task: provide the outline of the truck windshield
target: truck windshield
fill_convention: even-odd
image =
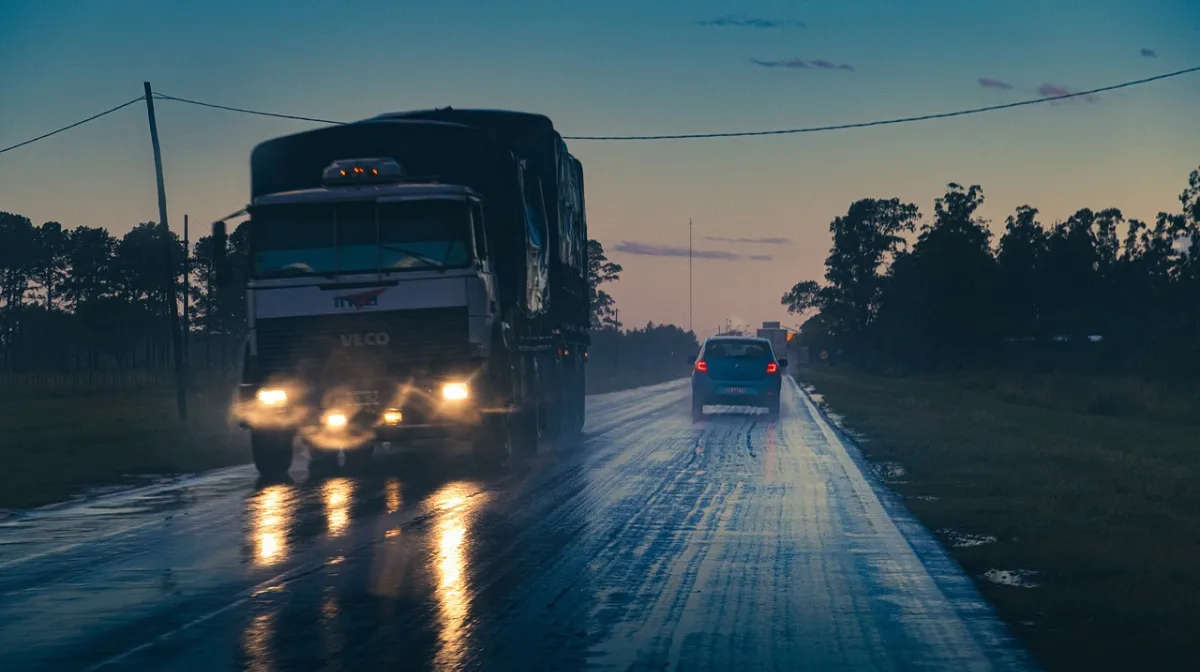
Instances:
[[[470,264],[470,216],[467,204],[461,201],[438,199],[389,203],[349,202],[330,204],[292,204],[265,206],[254,209],[250,217],[255,277],[276,277],[364,272],[396,272],[464,267]]]

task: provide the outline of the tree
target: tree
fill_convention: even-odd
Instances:
[[[934,220],[924,226],[911,252],[900,255],[893,264],[883,299],[889,310],[886,321],[890,330],[889,343],[914,355],[922,366],[959,366],[977,362],[1001,340],[996,312],[998,282],[996,262],[989,244],[991,235],[984,222],[973,215],[984,202],[982,189],[977,185],[966,188],[951,182],[944,196],[936,200]]]
[[[1043,310],[1041,275],[1044,271],[1048,233],[1037,219],[1038,210],[1028,205],[1021,205],[1006,220],[1005,234],[1000,239],[997,259],[1003,287],[1004,330],[1006,336],[1015,338],[1044,337],[1040,320]]]
[[[846,215],[835,218],[829,226],[834,242],[825,262],[825,287],[812,280],[798,283],[782,297],[781,302],[792,313],[805,313],[815,309],[822,314],[822,327],[828,335],[841,338],[864,365],[870,348],[870,330],[878,313],[883,285],[882,268],[905,244],[904,233],[913,231],[920,214],[917,206],[893,199],[863,199],[852,203]]]
[[[47,311],[54,308],[60,287],[67,274],[68,236],[59,222],[47,222],[34,230],[33,247],[33,255],[30,261],[30,276],[42,293],[43,304]]]
[[[67,304],[71,308],[112,295],[114,275],[114,258],[117,241],[106,229],[81,226],[67,233],[66,256],[67,275],[62,286],[62,295]]]
[[[588,275],[590,304],[592,308],[592,328],[619,328],[621,324],[617,323],[613,297],[599,287],[603,284],[619,280],[619,276],[623,269],[621,265],[608,261],[601,243],[596,240],[588,240],[588,252],[589,268]]]

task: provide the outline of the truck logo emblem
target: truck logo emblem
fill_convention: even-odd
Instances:
[[[360,293],[345,295],[334,297],[334,304],[335,308],[340,308],[353,307],[357,311],[365,307],[372,307],[378,305],[378,298],[387,288],[379,288]]]
[[[342,347],[377,346],[382,346],[390,343],[390,335],[385,332],[372,332],[364,333],[338,334]]]

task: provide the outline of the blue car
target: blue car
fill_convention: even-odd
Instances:
[[[782,377],[787,371],[787,359],[777,358],[769,340],[761,338],[721,336],[705,340],[698,356],[688,358],[692,366],[692,415],[695,420],[702,419],[705,405],[754,406],[766,408],[772,418],[779,417]]]

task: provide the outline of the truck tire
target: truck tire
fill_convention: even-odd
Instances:
[[[472,438],[472,454],[476,464],[480,467],[489,470],[499,469],[507,465],[511,456],[513,443],[507,418],[500,416],[492,416],[484,419],[476,429]]]
[[[293,458],[293,435],[289,432],[253,430],[251,434],[251,446],[254,463],[260,476],[266,479],[279,479],[287,476]]]
[[[542,407],[536,407],[531,409],[514,414],[510,421],[511,453],[522,458],[529,458],[536,457],[541,436],[541,416],[544,411]]]
[[[698,421],[703,420],[704,416],[703,405],[704,407],[704,400],[693,394],[691,406],[691,412],[693,421]]]

